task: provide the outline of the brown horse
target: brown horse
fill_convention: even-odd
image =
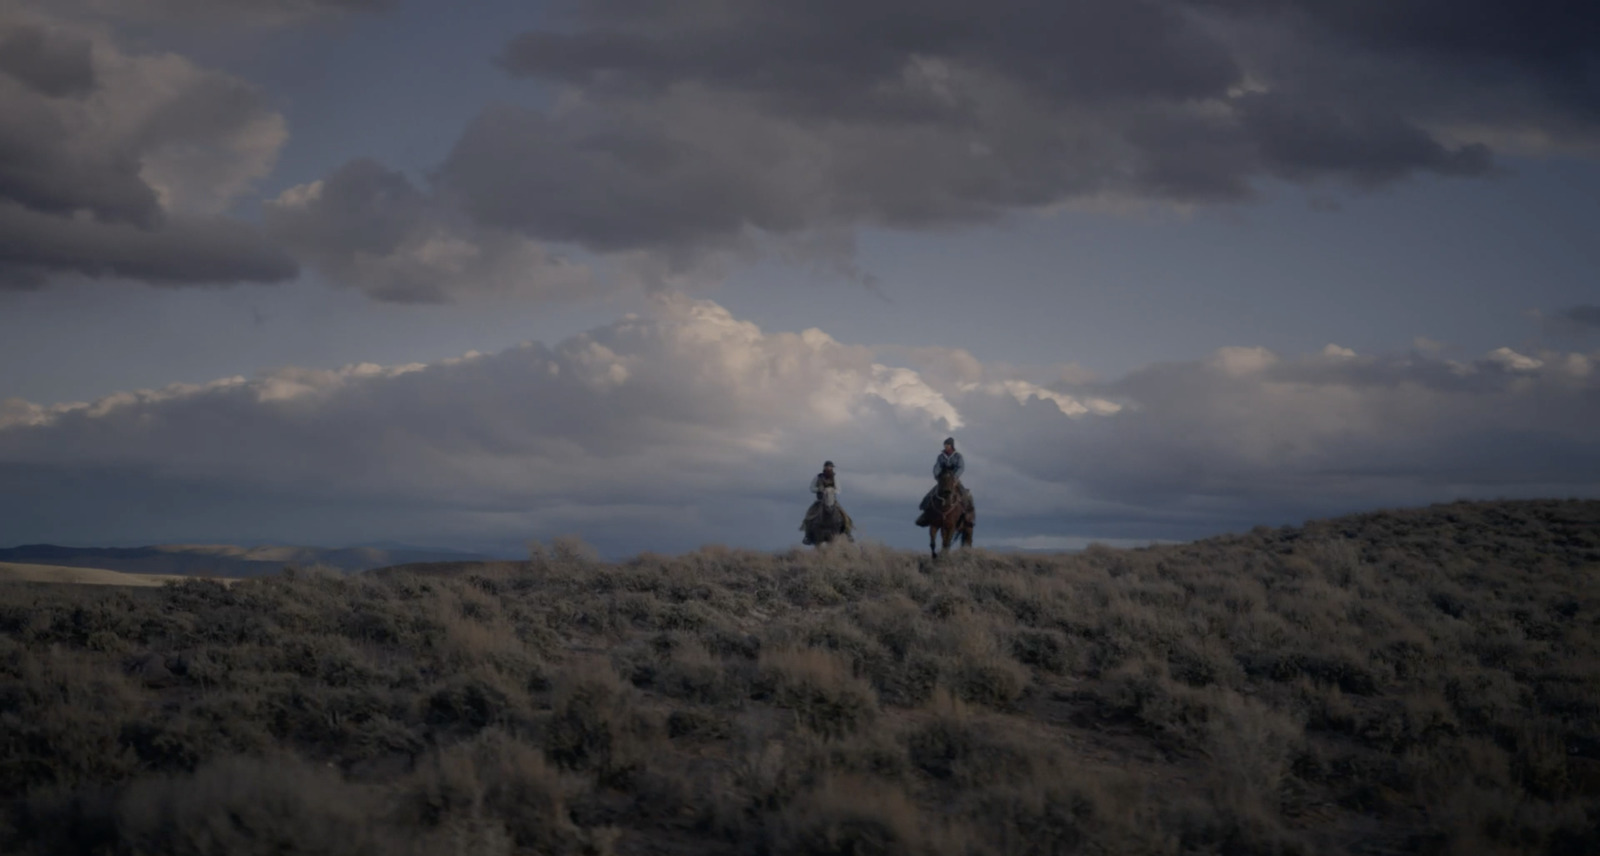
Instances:
[[[956,478],[948,473],[939,477],[939,487],[930,516],[932,521],[929,526],[930,540],[930,552],[934,558],[950,549],[953,536],[957,537],[963,547],[971,547],[974,525],[962,496],[955,488]],[[935,539],[942,534],[942,549],[935,549]]]

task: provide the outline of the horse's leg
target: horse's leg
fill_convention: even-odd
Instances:
[[[933,559],[938,559],[938,553],[935,547],[935,540],[936,534],[940,527],[936,524],[929,527],[929,535],[930,553]]]

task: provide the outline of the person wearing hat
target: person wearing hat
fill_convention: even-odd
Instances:
[[[953,437],[947,437],[944,441],[942,451],[936,459],[933,469],[933,476],[937,480],[947,473],[954,475],[959,485],[959,480],[964,471],[964,460],[960,452],[956,450],[955,442]]]
[[[833,488],[837,490],[835,478],[835,467],[833,461],[825,461],[821,472],[814,477],[810,489],[818,502],[823,501],[823,493],[826,488]]]
[[[833,510],[839,515],[840,533],[850,538],[854,522],[836,501],[837,489],[834,464],[831,460],[825,462],[822,471],[813,478],[810,488],[816,500],[807,511],[799,529],[806,534],[802,542],[807,545],[814,545],[813,533],[820,515]]]
[[[929,525],[931,510],[937,501],[938,486],[937,481],[947,474],[953,475],[954,487],[967,507],[969,519],[975,518],[975,509],[971,494],[960,482],[960,478],[964,472],[964,458],[956,448],[953,436],[944,439],[942,451],[936,459],[932,471],[937,484],[924,496],[919,508],[921,512],[916,522],[918,527]]]

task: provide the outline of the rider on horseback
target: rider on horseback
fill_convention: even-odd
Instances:
[[[837,489],[833,461],[826,461],[822,471],[813,478],[810,488],[816,499],[807,512],[799,529],[805,533],[802,544],[811,545],[819,541],[831,540],[832,535],[841,534],[850,537],[853,530],[853,520],[836,502]],[[836,515],[833,532],[818,531],[824,514]]]
[[[960,477],[964,471],[964,459],[960,452],[956,451],[954,439],[947,437],[944,441],[943,449],[937,458],[933,467],[933,474],[936,480],[947,473],[954,476],[958,485]]]
[[[830,461],[825,461],[822,471],[814,477],[810,487],[811,492],[815,495],[818,502],[823,502],[825,489],[831,487],[837,490],[834,463]]]
[[[954,438],[947,437],[944,441],[943,448],[933,465],[933,477],[939,482],[947,475],[952,476],[952,488],[961,499],[966,508],[969,521],[975,521],[975,508],[971,493],[960,483],[960,478],[964,471],[964,457],[956,450]],[[916,522],[918,527],[929,525],[931,515],[940,500],[940,488],[937,483],[925,496],[920,505],[921,514]]]

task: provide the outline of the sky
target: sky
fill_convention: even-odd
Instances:
[[[861,538],[909,548],[926,542],[911,524],[943,437],[956,437],[979,508],[978,545],[1042,550],[1179,540],[1358,511],[1476,498],[1600,496],[1600,9],[1574,0],[1081,0],[1075,3],[727,0],[443,3],[408,0],[0,0],[0,544],[403,543],[517,555],[532,541],[577,534],[609,557],[722,544],[773,550],[797,544],[811,476],[830,458]]]

